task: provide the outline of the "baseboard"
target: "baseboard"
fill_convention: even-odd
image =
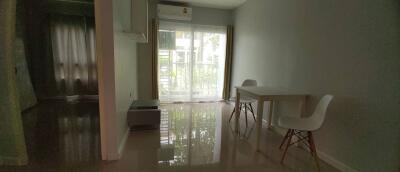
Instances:
[[[328,154],[319,150],[317,150],[317,151],[319,158],[330,165],[334,167],[342,172],[358,172],[358,171],[354,169],[340,161],[334,158]],[[276,127],[272,127],[272,129],[274,132],[279,134],[283,136],[285,135],[285,132],[283,132],[277,128]],[[263,120],[263,125],[267,125],[268,124],[266,120],[264,118]]]
[[[319,158],[332,166],[336,168],[342,172],[358,172],[358,171],[354,169],[340,161],[325,153],[319,150],[317,150],[317,151]]]
[[[130,131],[129,127],[128,127],[122,139],[120,145],[119,143],[118,152],[118,159],[121,159],[123,154],[124,149],[127,141],[127,139],[129,135]]]

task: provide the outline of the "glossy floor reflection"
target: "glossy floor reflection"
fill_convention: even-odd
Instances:
[[[122,159],[118,161],[105,164],[102,168],[103,171],[194,171],[224,171],[228,172],[235,171],[239,172],[244,171],[256,171],[293,172],[302,171],[307,172],[316,170],[314,162],[307,152],[297,148],[290,150],[283,166],[279,162],[282,152],[278,149],[282,136],[278,135],[271,131],[263,130],[262,137],[262,152],[255,152],[255,125],[249,115],[249,126],[245,128],[244,119],[242,119],[240,136],[236,136],[233,132],[233,123],[229,125],[228,120],[233,106],[223,103],[201,103],[197,104],[169,104],[161,106],[162,110],[162,123],[159,131],[135,131],[130,134]],[[325,163],[321,162],[321,171],[330,172],[338,171]]]
[[[97,101],[74,102],[52,101],[40,102],[37,106],[36,106],[22,114],[23,124],[26,143],[29,161],[27,166],[15,167],[0,167],[1,172],[5,171],[9,172],[14,171],[69,171],[94,164],[100,164],[100,145],[99,122],[99,107]]]
[[[28,166],[20,167],[0,167],[0,172],[53,172],[57,171],[74,172],[175,172],[183,171],[198,172],[264,172],[268,171],[277,172],[308,172],[317,171],[314,162],[307,152],[297,148],[290,149],[285,161],[285,166],[278,163],[283,152],[278,149],[282,136],[264,128],[262,132],[261,152],[255,152],[255,126],[251,117],[249,117],[249,126],[245,127],[244,117],[241,120],[240,137],[233,133],[233,123],[227,122],[234,106],[222,103],[167,104],[161,106],[162,112],[162,118],[160,130],[134,131],[130,133],[121,160],[117,161],[99,161],[99,150],[98,107],[97,103],[60,104],[54,103],[42,104],[28,114],[24,114],[25,131],[30,161]],[[334,172],[339,171],[321,161],[321,172]]]
[[[169,105],[163,110],[162,121],[160,128],[160,139],[159,164],[162,166],[186,166],[212,164],[220,162],[221,142],[221,128],[222,116],[217,114],[221,114],[221,108],[217,106],[193,106]]]

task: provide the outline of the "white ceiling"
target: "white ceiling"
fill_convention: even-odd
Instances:
[[[246,0],[169,0],[167,1],[182,2],[188,3],[193,6],[207,7],[211,8],[228,9],[233,9],[243,4]]]

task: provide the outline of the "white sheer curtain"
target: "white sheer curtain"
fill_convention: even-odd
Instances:
[[[160,101],[167,102],[184,101],[211,101],[222,100],[222,95],[224,76],[225,57],[226,47],[226,27],[222,26],[216,26],[196,25],[161,21],[159,27],[158,62],[159,95]]]
[[[62,95],[70,96],[73,95],[97,95],[97,75],[95,51],[95,38],[94,23],[90,20],[84,17],[72,16],[52,16],[51,21],[51,37],[52,47],[55,78],[58,89]]]

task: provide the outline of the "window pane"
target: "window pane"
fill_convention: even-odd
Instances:
[[[186,25],[180,28],[175,26],[183,25],[181,24],[174,25],[173,29],[163,26],[160,22],[159,54],[159,94],[160,100],[164,102],[169,101],[189,101],[212,100],[221,100],[224,76],[225,55],[226,43],[226,34],[223,32],[214,32],[206,26],[201,26],[202,30],[198,30],[192,25]]]

